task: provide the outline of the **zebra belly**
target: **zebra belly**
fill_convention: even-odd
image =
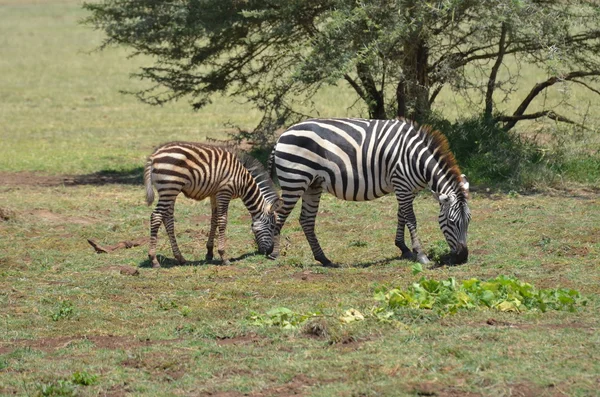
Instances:
[[[345,167],[340,167],[334,162],[326,162],[323,158],[313,156],[313,162],[310,166],[301,161],[297,157],[286,155],[276,156],[275,161],[278,177],[283,191],[291,195],[295,192],[300,195],[309,188],[319,186],[325,191],[340,199],[347,201],[368,201],[376,199],[388,194],[394,190],[391,181],[383,180],[366,182],[367,176],[363,176],[346,172]]]

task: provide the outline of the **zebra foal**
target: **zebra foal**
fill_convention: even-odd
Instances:
[[[278,257],[280,232],[287,218],[299,199],[302,199],[300,223],[315,258],[325,266],[332,266],[332,262],[326,257],[315,234],[315,221],[322,192],[326,191],[343,200],[352,201],[366,201],[376,199],[394,191],[398,202],[397,225],[395,244],[401,251],[403,258],[415,259],[424,264],[429,263],[417,234],[417,223],[413,208],[413,201],[417,192],[426,187],[432,190],[440,205],[439,224],[452,253],[453,263],[464,263],[468,260],[467,235],[470,213],[467,202],[468,194],[468,182],[461,174],[444,135],[425,126],[420,128],[408,120],[395,120],[340,119],[312,119],[293,125],[280,136],[269,159],[270,172],[276,174],[280,183],[284,204],[278,215],[272,257]],[[412,252],[404,242],[405,226],[410,230]]]
[[[160,267],[156,254],[157,233],[161,223],[165,226],[175,258],[183,264],[185,260],[178,247],[174,232],[174,207],[176,199],[181,192],[187,197],[199,201],[209,197],[211,201],[211,226],[206,246],[207,250],[206,260],[212,260],[215,235],[219,235],[217,249],[223,264],[229,264],[225,251],[225,233],[229,203],[232,199],[241,198],[252,217],[252,228],[260,253],[269,254],[273,251],[273,237],[276,220],[276,212],[282,203],[268,175],[260,163],[250,156],[241,153],[237,154],[217,146],[188,142],[171,142],[158,147],[149,157],[145,165],[144,176],[147,204],[151,205],[154,200],[154,186],[158,193],[158,202],[151,216],[149,257],[154,267]]]

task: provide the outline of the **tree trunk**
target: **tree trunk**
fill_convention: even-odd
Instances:
[[[428,69],[428,60],[429,50],[425,40],[419,36],[419,32],[416,31],[405,40],[404,47],[403,74],[396,91],[398,106],[398,117],[402,117],[418,121],[422,121],[426,119],[430,112]]]
[[[384,96],[382,91],[378,90],[368,66],[360,62],[356,67],[358,76],[362,84],[364,95],[363,99],[367,104],[369,111],[369,117],[372,119],[387,119],[385,109]]]

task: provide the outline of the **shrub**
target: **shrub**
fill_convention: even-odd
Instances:
[[[471,183],[475,185],[494,186],[507,189],[526,189],[535,187],[540,183],[545,185],[551,183],[555,175],[549,164],[548,154],[545,158],[543,153],[535,143],[526,140],[511,131],[505,131],[492,121],[481,117],[459,120],[455,124],[437,117],[430,120],[430,124],[444,133],[448,139],[452,150],[462,171],[468,176]]]

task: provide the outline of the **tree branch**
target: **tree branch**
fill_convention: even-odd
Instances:
[[[492,117],[493,105],[493,94],[495,89],[496,83],[497,74],[499,69],[502,64],[505,51],[507,47],[505,44],[507,31],[507,26],[505,22],[502,22],[501,26],[501,30],[499,42],[498,47],[498,55],[494,64],[490,72],[485,99],[485,115],[488,119]]]
[[[573,80],[574,78],[600,75],[600,70],[595,70],[591,71],[575,71],[562,76],[553,76],[545,81],[535,85],[513,114],[514,119],[507,119],[507,124],[503,127],[507,131],[514,127],[520,116],[523,116],[527,108],[535,98],[539,94],[548,87],[551,86],[560,81],[564,81]],[[556,121],[562,121],[561,119]]]
[[[540,118],[546,116],[549,118],[558,122],[563,122],[574,125],[587,130],[589,129],[583,125],[563,116],[562,116],[551,110],[546,110],[538,112],[527,114],[507,116],[500,116],[496,117],[496,121],[506,122],[516,124],[516,122],[523,120],[531,120]],[[508,130],[505,126],[505,130],[509,131]]]
[[[365,96],[364,90],[347,74],[344,74],[344,78],[352,87],[363,101],[366,101],[367,99]]]
[[[444,86],[442,83],[439,83],[438,85],[433,91],[429,99],[429,103],[431,107],[432,106],[437,96],[440,92]]]
[[[599,95],[600,95],[600,90],[594,88],[583,82],[579,80],[573,79],[572,81],[581,85],[582,85],[591,91]]]

